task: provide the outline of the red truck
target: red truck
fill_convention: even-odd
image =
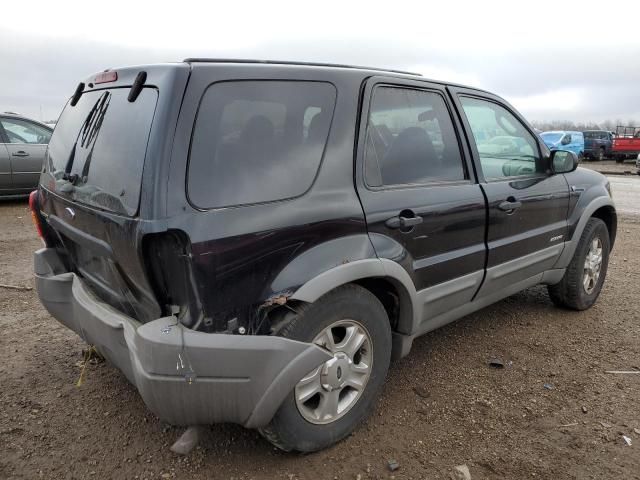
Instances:
[[[618,126],[616,129],[616,135],[613,140],[612,145],[612,155],[615,159],[617,163],[621,163],[626,159],[630,157],[635,159],[640,153],[640,127]]]

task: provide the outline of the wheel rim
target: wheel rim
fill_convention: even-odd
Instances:
[[[603,252],[602,243],[599,237],[594,237],[591,242],[590,248],[585,259],[583,279],[583,286],[586,293],[591,294],[595,289],[600,276],[603,258]]]
[[[345,415],[358,401],[365,389],[371,374],[373,359],[372,343],[368,332],[361,324],[353,320],[344,319],[334,323],[322,331],[312,342],[331,352],[332,358],[310,372],[297,383],[294,393],[297,407],[301,415],[309,422],[315,424],[325,424],[333,422]]]

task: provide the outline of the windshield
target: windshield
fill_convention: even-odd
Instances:
[[[562,133],[548,132],[550,133],[542,133],[541,136],[545,143],[550,143],[554,144],[560,141],[560,139],[565,135]]]
[[[79,202],[129,216],[134,215],[138,207],[143,167],[149,134],[155,110],[158,95],[156,89],[144,88],[135,102],[127,102],[128,88],[111,89],[84,93],[75,106],[67,105],[61,116],[51,139],[45,160],[45,171],[41,182],[45,187]]]

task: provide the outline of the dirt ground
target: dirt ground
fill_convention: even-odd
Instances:
[[[586,160],[581,163],[581,166],[590,169],[601,172],[607,175],[611,174],[620,175],[637,175],[638,170],[635,165],[635,160],[631,159],[627,159],[622,163],[618,163],[613,160],[596,161]]]
[[[640,218],[622,218],[604,292],[593,309],[581,313],[554,309],[544,288],[532,288],[417,340],[410,355],[392,365],[386,387],[373,416],[348,439],[325,451],[310,455],[288,454],[277,451],[256,433],[231,424],[210,427],[198,448],[186,457],[175,456],[168,448],[183,430],[162,424],[147,411],[138,394],[121,373],[105,363],[90,365],[84,385],[76,388],[84,342],[56,322],[40,306],[35,291],[0,290],[0,479],[130,478],[135,479],[181,478],[212,479],[340,479],[397,478],[446,479],[455,465],[467,464],[473,479],[623,479],[640,478],[640,375],[611,375],[604,371],[640,368],[640,260],[639,251]],[[33,286],[31,253],[41,245],[32,228],[26,202],[0,202],[0,283]],[[502,359],[507,367],[495,370],[487,364],[494,356]],[[400,468],[392,473],[386,463],[393,458]],[[623,434],[631,439],[632,446],[625,445]]]

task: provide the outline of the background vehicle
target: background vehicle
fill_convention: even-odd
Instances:
[[[565,150],[574,152],[580,160],[584,157],[585,145],[584,136],[582,132],[572,131],[550,131],[541,133],[540,135],[544,142],[550,150]]]
[[[618,126],[616,132],[616,136],[613,140],[612,149],[612,155],[614,156],[617,163],[621,163],[628,158],[635,158],[640,152],[640,127],[622,126]]]
[[[45,151],[53,130],[49,126],[13,113],[0,113],[0,196],[26,196],[37,186],[42,168]]]
[[[602,161],[611,154],[612,144],[612,140],[613,138],[610,132],[602,130],[589,130],[583,132],[584,140],[584,154],[586,158]]]
[[[125,68],[103,72],[82,82],[61,115],[51,140],[39,189],[29,199],[45,247],[34,254],[37,292],[49,313],[91,343],[135,384],[146,404],[162,421],[187,425],[232,422],[259,429],[271,443],[285,450],[314,451],[348,436],[371,412],[391,360],[408,354],[415,338],[532,285],[547,284],[551,300],[561,306],[582,311],[595,303],[605,279],[609,252],[615,240],[616,215],[605,176],[578,168],[574,152],[547,149],[528,124],[506,101],[485,91],[430,81],[415,74],[331,65],[193,59],[177,64]]]

